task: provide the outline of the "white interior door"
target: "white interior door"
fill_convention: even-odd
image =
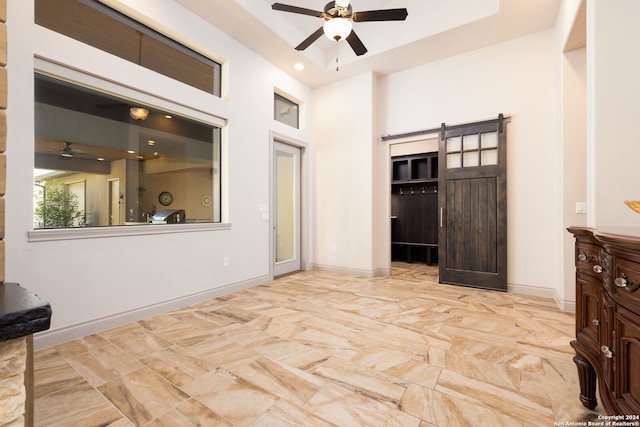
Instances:
[[[120,225],[120,183],[119,179],[109,180],[109,225]]]
[[[274,255],[274,276],[285,274],[296,271],[301,269],[300,252],[300,149],[295,147],[274,141],[274,161],[273,170],[274,178],[273,199]]]

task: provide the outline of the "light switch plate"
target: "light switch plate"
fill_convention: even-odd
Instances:
[[[587,213],[587,203],[585,202],[576,202],[576,206],[575,210],[577,214],[578,213],[582,214]]]

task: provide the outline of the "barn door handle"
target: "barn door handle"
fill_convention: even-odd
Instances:
[[[444,227],[443,226],[443,207],[441,207],[440,210],[440,228]]]

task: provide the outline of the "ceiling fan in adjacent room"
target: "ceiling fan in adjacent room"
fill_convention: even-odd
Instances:
[[[278,3],[274,3],[271,8],[275,10],[306,15],[323,18],[326,21],[322,27],[312,34],[295,48],[297,50],[304,50],[324,34],[329,38],[338,41],[345,38],[357,56],[363,55],[368,51],[353,29],[353,22],[394,21],[404,21],[408,15],[407,8],[402,8],[353,12],[352,7],[349,3],[349,0],[337,0],[331,1],[324,7],[324,12]]]
[[[73,150],[71,147],[71,143],[69,142],[64,142],[64,148],[61,150],[60,155],[61,158],[69,159],[73,158],[77,155],[89,155],[86,152],[78,150]]]

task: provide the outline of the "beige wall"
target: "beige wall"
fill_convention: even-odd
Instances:
[[[640,67],[640,57],[637,53],[640,46],[640,28],[637,24],[637,18],[640,14],[640,3],[636,0],[614,0],[608,1],[587,0],[587,5],[587,131],[588,199],[589,205],[588,222],[589,226],[639,226],[640,217],[624,204],[624,200],[640,200],[640,190],[635,176],[640,156],[640,145],[634,141],[640,130],[637,101],[640,96],[640,81],[637,76],[637,71]]]

